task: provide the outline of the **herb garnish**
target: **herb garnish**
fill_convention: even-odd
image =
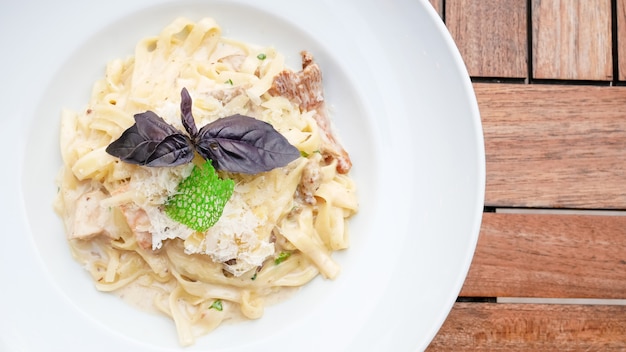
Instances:
[[[284,252],[284,251],[280,253],[279,254],[274,260],[274,263],[277,265],[281,263],[290,257],[291,253],[289,252]]]
[[[210,160],[216,170],[252,174],[268,171],[285,165],[301,156],[300,152],[283,136],[268,123],[246,116],[238,114],[218,119],[204,126],[198,130],[192,115],[192,100],[186,88],[181,90],[181,119],[188,136],[166,122],[154,112],[148,111],[134,115],[135,124],[123,132],[119,139],[112,142],[106,149],[109,154],[115,156],[128,163],[153,167],[173,166],[189,163],[193,158],[195,149],[205,160]]]
[[[194,230],[201,232],[205,232],[218,221],[222,214],[226,204],[232,195],[234,188],[234,181],[231,179],[220,179],[210,162],[205,162],[203,165],[194,167],[189,177],[185,178],[178,186],[175,194],[168,199],[165,205],[164,209],[167,215],[174,220],[179,222]]]
[[[257,55],[257,58],[260,60],[265,60],[267,56],[265,55],[267,54],[261,53]]]
[[[221,300],[219,299],[218,299],[214,301],[209,308],[210,309],[215,309],[219,311],[222,311],[223,309],[223,305]]]

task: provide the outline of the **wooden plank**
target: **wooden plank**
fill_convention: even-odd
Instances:
[[[440,17],[443,17],[443,9],[444,7],[443,0],[429,0],[429,1]]]
[[[445,5],[445,14],[446,24],[461,53],[470,75],[476,77],[505,77],[526,78],[528,73],[527,62],[527,19],[526,0],[446,0]]]
[[[626,0],[617,0],[616,14],[617,24],[617,36],[618,64],[619,80],[623,81],[626,80]]]
[[[482,117],[485,142],[487,168],[485,204],[489,206],[593,208],[612,209],[626,209],[626,87],[571,86],[553,85],[494,84],[476,83],[474,87]]]
[[[612,65],[611,6],[611,0],[552,0],[548,1],[532,0],[532,11],[533,31],[532,35],[533,71],[533,78],[544,79],[611,80],[613,72]]]
[[[626,299],[626,216],[577,215],[485,213],[474,258],[460,295],[479,297],[518,297]]]
[[[440,352],[451,351],[611,351],[624,351],[626,347],[626,306],[582,306],[519,304],[456,303],[447,319],[427,350]]]

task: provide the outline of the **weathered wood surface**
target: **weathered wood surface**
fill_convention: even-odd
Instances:
[[[605,352],[626,350],[626,306],[570,305],[467,303],[456,303],[448,319],[427,350],[431,352],[460,351],[504,351],[508,352],[523,351],[601,351]]]
[[[475,257],[460,295],[464,297],[507,297],[565,299],[611,299],[603,305],[565,304],[457,303],[427,351],[626,351],[626,306],[620,305],[626,297],[626,134],[626,0],[445,0],[431,0],[456,42],[473,79],[474,84],[484,129],[487,169],[485,206],[502,209],[521,208],[527,212],[517,214],[485,213]],[[536,209],[578,208],[577,215],[531,213]],[[615,210],[607,215],[597,215],[597,210]]]
[[[613,72],[612,56],[611,13],[611,0],[532,0],[532,41],[533,77],[539,79],[611,80]]]
[[[526,0],[446,0],[445,5],[445,18],[447,26],[465,61],[470,76],[487,77],[505,77],[526,78],[528,73],[527,62],[527,36],[526,32],[527,20]]]
[[[495,297],[585,298],[614,299],[626,299],[626,216],[535,214],[511,214],[485,213],[475,256],[460,296]]]
[[[618,69],[619,73],[618,76],[619,80],[624,81],[626,80],[626,1],[622,0],[618,0],[616,3],[616,11],[617,33],[617,47]]]
[[[486,206],[514,207],[626,209],[626,87],[608,87],[567,85],[481,84],[474,84],[483,124],[487,165]]]

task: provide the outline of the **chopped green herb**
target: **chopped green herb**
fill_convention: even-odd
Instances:
[[[315,153],[321,153],[321,151],[319,150],[315,150],[310,153],[308,153],[304,151],[300,151],[300,154],[301,156],[306,158]]]
[[[233,83],[232,79],[229,78],[227,81],[224,82],[227,84],[233,85]]]
[[[257,55],[257,58],[260,60],[265,60],[267,58],[266,54],[262,53],[261,53]]]
[[[209,308],[210,309],[216,309],[218,311],[222,311],[223,309],[222,301],[220,299],[216,299]]]
[[[256,271],[253,276],[252,275],[251,280],[256,280],[257,276],[257,275]]]
[[[274,263],[277,265],[281,263],[290,257],[291,253],[289,252],[282,252],[274,259]]]
[[[234,181],[231,179],[221,179],[216,172],[209,160],[200,166],[195,166],[189,177],[185,179],[178,185],[176,194],[169,198],[165,206],[165,211],[168,216],[192,229],[200,232],[204,232],[218,221],[222,214],[225,205],[232,195],[234,188]]]

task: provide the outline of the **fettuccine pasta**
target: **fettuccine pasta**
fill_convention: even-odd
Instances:
[[[63,110],[59,143],[64,164],[58,178],[59,191],[54,208],[63,220],[72,254],[89,272],[98,290],[132,296],[172,318],[182,345],[189,345],[227,320],[240,318],[257,319],[263,315],[264,307],[272,295],[304,285],[318,275],[333,280],[341,270],[330,254],[349,247],[347,220],[358,211],[354,182],[348,174],[349,160],[330,129],[320,91],[299,91],[313,76],[304,71],[316,69],[309,53],[303,53],[303,72],[294,72],[285,66],[284,57],[272,47],[262,47],[222,37],[220,26],[212,19],[206,18],[196,22],[179,17],[158,35],[137,43],[133,56],[108,62],[105,76],[94,84],[91,99],[83,111]],[[174,127],[184,131],[180,117],[180,92],[185,87],[193,98],[193,113],[198,127],[232,114],[246,115],[269,123],[303,155],[283,167],[253,175],[219,171],[220,177],[235,180],[234,191],[217,223],[204,232],[194,230],[169,218],[163,208],[180,183],[189,176],[198,158],[188,164],[169,167],[148,167],[126,163],[106,152],[106,147],[134,123],[133,115],[149,110],[153,111]],[[306,96],[315,96],[312,102]]]

